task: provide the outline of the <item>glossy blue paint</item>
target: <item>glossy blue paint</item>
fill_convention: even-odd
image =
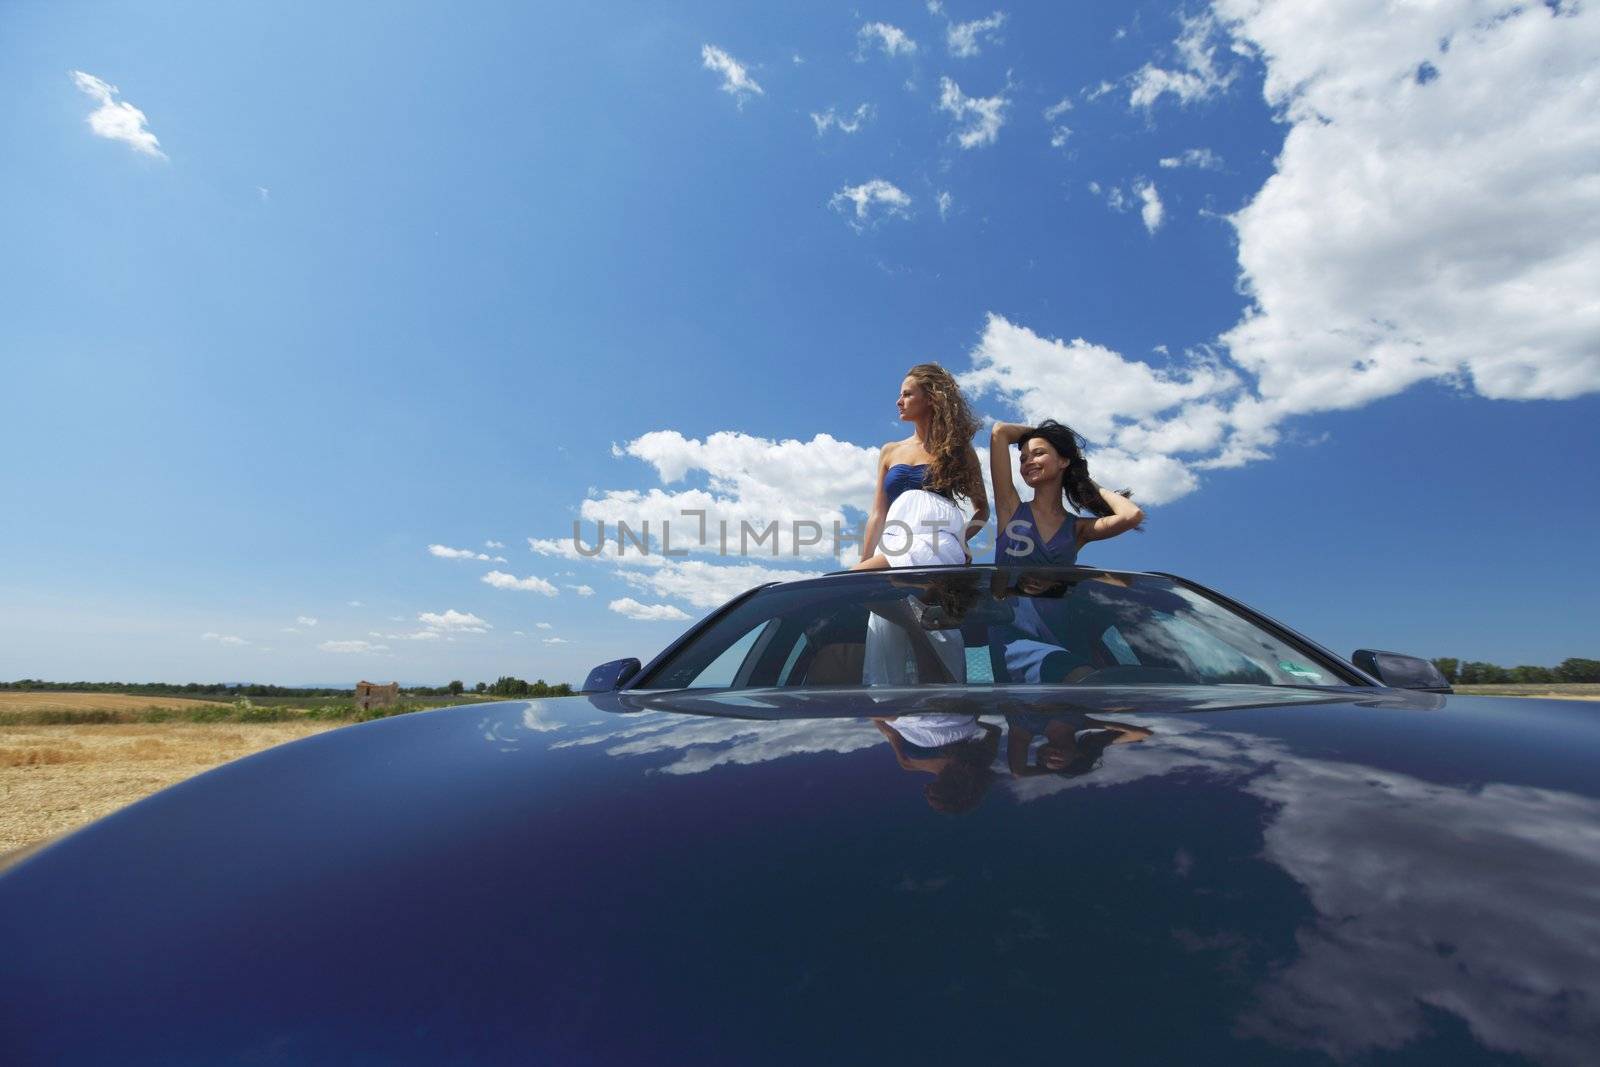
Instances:
[[[1443,697],[1369,688],[1340,691],[1211,686],[1202,689],[749,693],[682,695],[632,693],[462,707],[353,726],[266,751],[157,794],[54,845],[0,876],[0,1033],[8,1063],[991,1062],[1006,1055],[1126,1062],[1300,1062],[1336,1054],[1427,1063],[1516,1058],[1577,1064],[1595,1047],[1600,976],[1597,924],[1600,714],[1578,703]],[[929,808],[922,771],[903,769],[866,712],[969,710],[1006,730],[1008,715],[1080,713],[1154,730],[1147,742],[1110,747],[1095,770],[1078,778],[997,776],[975,810],[953,817]]]

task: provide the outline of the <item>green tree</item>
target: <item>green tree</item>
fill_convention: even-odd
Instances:
[[[487,683],[481,681],[475,684],[475,692],[480,693],[484,693],[487,691],[488,687]]]
[[[1533,665],[1519,665],[1510,669],[1511,681],[1522,684],[1535,684],[1548,683],[1558,680],[1555,672],[1550,668]]]
[[[448,684],[447,688],[450,695],[460,695],[464,690],[464,685],[462,681],[458,680],[451,680]]]
[[[1432,660],[1432,662],[1439,670],[1449,684],[1454,685],[1457,681],[1461,662],[1455,658],[1444,657]]]
[[[1600,660],[1581,658],[1568,658],[1554,669],[1555,674],[1564,682],[1600,682]]]

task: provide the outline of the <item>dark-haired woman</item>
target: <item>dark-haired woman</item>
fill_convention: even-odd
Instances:
[[[1070,428],[1048,419],[1035,427],[998,423],[992,429],[990,455],[997,522],[995,562],[1001,566],[1072,566],[1085,543],[1112,538],[1137,527],[1145,516],[1126,494],[1102,489],[1089,475],[1081,440]],[[1080,650],[1066,648],[1059,636],[1065,629],[1067,601],[1033,595],[1045,591],[1022,580],[1014,605],[1012,622],[991,627],[991,638],[1009,681],[1029,683],[1075,681],[1093,669],[1092,660]],[[1012,479],[1009,448],[1019,445],[1021,478],[1034,494],[1030,501],[1021,501]]]
[[[1082,441],[1070,428],[1049,419],[1034,427],[997,422],[991,433],[990,457],[997,523],[996,564],[1072,565],[1084,544],[1114,537],[1138,526],[1145,516],[1126,494],[1103,489],[1092,480],[1082,453]],[[1033,500],[1022,502],[1013,483],[1009,452],[1013,443],[1020,448],[1020,476],[1033,493]]]

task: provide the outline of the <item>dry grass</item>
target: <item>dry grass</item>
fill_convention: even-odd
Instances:
[[[42,712],[97,710],[127,711],[154,708],[181,710],[216,707],[217,702],[183,698],[92,692],[52,692],[0,691],[0,724],[10,714]]]
[[[1573,700],[1600,700],[1600,683],[1531,683],[1527,684],[1504,684],[1458,685],[1453,688],[1458,694],[1468,695],[1507,696]]]
[[[152,793],[215,766],[275,745],[341,726],[332,722],[182,724],[10,725],[0,711],[0,854],[82,826]],[[114,694],[36,694],[44,698],[81,697],[102,701]],[[144,707],[151,702],[144,697],[120,697]],[[1,697],[34,695],[5,693]]]

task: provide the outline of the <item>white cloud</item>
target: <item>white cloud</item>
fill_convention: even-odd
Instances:
[[[457,549],[438,544],[429,544],[428,549],[429,553],[438,558],[487,562],[508,562],[504,557],[496,556],[492,557],[486,554],[476,552],[470,549]]]
[[[823,113],[811,112],[810,116],[816,128],[817,135],[821,136],[831,129],[836,129],[845,134],[853,134],[859,131],[865,122],[873,116],[873,108],[869,103],[863,103],[856,108],[849,118],[840,117],[831,106]]]
[[[1189,149],[1176,156],[1160,158],[1159,164],[1162,168],[1171,169],[1182,167],[1190,167],[1213,170],[1221,169],[1223,160],[1209,148],[1202,147]]]
[[[347,602],[347,606],[357,608],[364,606],[362,602],[358,600],[351,600]]]
[[[708,488],[666,492],[656,489],[645,492],[614,490],[584,501],[579,514],[588,524],[625,518],[636,527],[641,519],[649,519],[659,535],[664,520],[672,521],[674,548],[713,554],[721,551],[719,522],[728,529],[729,552],[737,552],[743,522],[751,523],[752,538],[777,522],[777,535],[750,551],[826,560],[832,555],[825,536],[821,545],[799,545],[796,540],[810,540],[809,530],[796,539],[790,520],[813,520],[831,537],[832,523],[851,526],[845,507],[863,511],[871,506],[878,452],[819,433],[808,441],[767,439],[725,430],[700,440],[688,438],[675,431],[654,431],[629,442],[621,451],[652,465],[663,483],[669,485],[703,473]],[[693,508],[706,510],[706,545],[698,544],[698,520],[684,518],[681,511]]]
[[[552,624],[548,622],[539,622],[535,624],[537,629],[548,630],[553,628]]]
[[[1068,342],[1043,337],[990,313],[982,339],[972,353],[973,369],[958,378],[974,397],[990,394],[1006,399],[1027,423],[1054,417],[1103,446],[1090,454],[1091,471],[1101,483],[1132,486],[1141,501],[1157,504],[1184,496],[1199,484],[1183,453],[1216,451],[1226,430],[1217,402],[1238,395],[1240,376],[1214,360],[1191,360],[1162,370],[1079,338]]]
[[[916,42],[910,38],[899,28],[885,22],[873,22],[862,26],[858,33],[858,60],[863,58],[868,48],[875,44],[880,47],[885,54],[892,56],[914,54],[917,50]]]
[[[429,641],[438,640],[442,636],[441,631],[434,629],[426,629],[417,631],[402,633],[393,633],[382,636],[387,640],[398,640]],[[379,636],[375,634],[370,636]]]
[[[1054,122],[1066,112],[1073,109],[1074,105],[1070,97],[1063,97],[1056,103],[1045,109],[1042,113],[1045,120],[1049,122]]]
[[[296,622],[299,626],[310,628],[318,625],[318,619],[311,617],[302,615],[297,617]]]
[[[202,640],[214,642],[230,646],[243,646],[251,643],[239,636],[214,632],[206,632],[201,635]]]
[[[481,580],[495,588],[538,592],[546,596],[553,597],[559,595],[559,591],[554,584],[536,576],[531,576],[520,579],[511,574],[498,571],[490,571]]]
[[[719,565],[697,560],[665,561],[662,566],[642,571],[622,571],[619,576],[629,584],[658,596],[679,599],[695,607],[704,608],[717,607],[755,586],[771,582],[815,577],[816,571],[772,568],[750,563]]]
[[[557,645],[569,643],[567,640],[558,636],[554,636],[552,637],[544,638],[541,643],[548,645]]]
[[[495,549],[503,549],[506,547],[504,543],[493,540],[488,540],[484,543],[486,548]]]
[[[1148,232],[1153,235],[1162,225],[1164,214],[1164,208],[1154,183],[1143,179],[1134,182],[1133,191],[1141,200],[1141,218]]]
[[[291,634],[298,634],[302,631],[294,627],[284,627],[280,629],[280,633]]]
[[[986,38],[991,43],[999,43],[996,33],[1004,24],[1007,17],[1004,12],[996,11],[988,17],[963,23],[953,23],[948,27],[946,36],[949,53],[953,56],[964,58],[978,55],[981,51],[979,43],[980,36]]]
[[[965,124],[956,133],[957,142],[964,150],[994,143],[1005,120],[1005,111],[1010,101],[1002,95],[985,98],[967,97],[961,91],[958,84],[948,77],[942,77],[939,109],[951,115],[958,124]]]
[[[627,597],[611,601],[608,606],[610,610],[636,621],[677,621],[686,620],[691,617],[674,606],[663,604],[648,605]]]
[[[833,210],[843,212],[854,228],[860,230],[884,217],[909,217],[909,210],[912,200],[910,196],[893,184],[881,178],[875,178],[856,186],[842,188],[830,198],[829,205]]]
[[[937,194],[936,201],[938,210],[941,220],[946,219],[953,204],[953,195],[948,191],[941,191]]]
[[[1183,106],[1207,98],[1226,89],[1236,77],[1237,69],[1218,70],[1215,40],[1222,31],[1213,13],[1207,11],[1193,17],[1181,18],[1182,30],[1175,43],[1177,64],[1174,70],[1147,64],[1134,75],[1129,104],[1135,107],[1149,108],[1165,94],[1175,95]],[[1261,5],[1277,7],[1280,18],[1284,9],[1282,3],[1269,3]],[[1305,25],[1302,19],[1298,29],[1304,33]]]
[[[158,139],[146,126],[146,116],[141,110],[127,102],[113,99],[120,91],[115,87],[94,76],[81,71],[71,71],[71,76],[78,89],[98,102],[99,106],[88,116],[87,122],[95,135],[127,144],[137,152],[159,159],[167,158],[160,148]]]
[[[260,199],[262,202],[266,202],[270,200],[270,189],[262,186],[257,186],[256,188]]]
[[[1242,284],[1254,307],[1224,338],[1235,361],[1259,378],[1260,402],[1235,413],[1241,431],[1265,447],[1282,417],[1307,411],[1358,406],[1433,377],[1469,383],[1487,398],[1564,399],[1600,389],[1600,308],[1593,281],[1600,276],[1600,83],[1593,60],[1600,52],[1600,8],[1499,7],[1464,2],[1401,6],[1335,5],[1315,35],[1296,31],[1284,4],[1226,1],[1217,6],[1243,44],[1266,63],[1265,94],[1291,125],[1273,177],[1231,220],[1237,231]],[[1424,82],[1417,74],[1423,59],[1438,73]]]
[[[567,587],[583,597],[589,597],[594,595],[595,591],[592,587],[586,584],[568,585]]]
[[[1112,82],[1103,80],[1095,86],[1087,88],[1082,91],[1084,98],[1092,102],[1114,90],[1117,87]]]
[[[388,646],[381,644],[376,644],[363,640],[331,640],[320,643],[318,647],[321,651],[333,653],[350,654],[380,654],[389,652]]]
[[[764,95],[764,90],[748,73],[747,68],[725,51],[713,45],[707,44],[702,47],[703,68],[722,74],[723,80],[720,89],[734,97],[738,106],[742,108],[745,102],[753,96]]]
[[[444,631],[459,632],[482,633],[493,627],[475,614],[458,612],[453,609],[448,609],[442,613],[419,613],[418,620],[428,627]]]

